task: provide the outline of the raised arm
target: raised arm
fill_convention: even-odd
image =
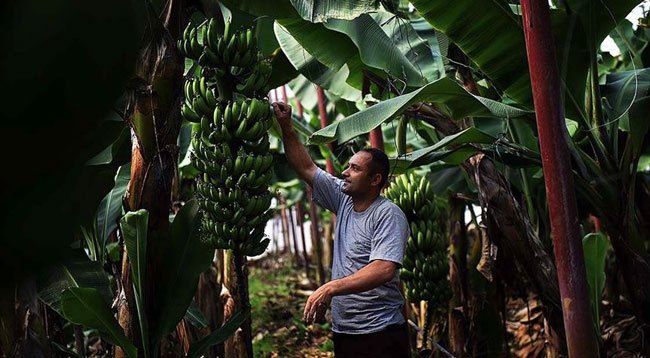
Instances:
[[[303,180],[312,187],[312,181],[317,169],[317,167],[309,155],[305,147],[299,140],[297,134],[293,128],[291,116],[291,107],[283,102],[275,102],[273,105],[275,115],[281,127],[285,154],[289,163]]]

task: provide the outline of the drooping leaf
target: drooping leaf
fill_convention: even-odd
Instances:
[[[96,290],[91,288],[72,287],[65,290],[61,297],[61,306],[64,317],[72,323],[81,325],[98,330],[103,338],[112,343],[122,348],[128,357],[133,358],[137,358],[137,351],[135,347],[128,339],[114,317],[107,304],[102,298],[100,293]]]
[[[192,343],[188,352],[188,358],[196,358],[201,356],[205,351],[205,350],[214,345],[222,343],[229,337],[234,334],[238,327],[248,318],[248,314],[244,311],[238,311],[231,317],[229,321],[206,337],[196,342]]]
[[[486,144],[495,142],[496,138],[474,127],[469,127],[461,132],[445,137],[435,144],[431,146],[409,153],[394,160],[392,166],[396,172],[403,172],[409,168],[432,163],[442,159],[456,151],[468,149],[470,155],[476,152],[476,149],[464,147],[465,144],[478,144],[482,143]],[[448,151],[441,151],[442,148],[455,147]]]
[[[327,22],[331,19],[343,19],[350,20],[377,8],[378,4],[377,0],[357,0],[353,1],[329,0],[290,0],[297,12],[304,20],[315,23]]]
[[[129,142],[129,129],[125,126],[120,133],[116,140],[95,156],[88,161],[85,165],[99,165],[110,164],[113,160],[117,153],[125,144]]]
[[[601,86],[603,95],[607,98],[605,108],[611,121],[621,118],[620,127],[629,132],[632,141],[634,153],[640,153],[644,141],[650,125],[648,118],[648,98],[650,95],[650,68],[645,68],[634,71],[619,72],[607,75],[605,85]]]
[[[415,0],[411,2],[421,15],[425,19],[436,29],[441,31],[460,47],[467,56],[472,59],[485,74],[494,81],[497,88],[520,103],[526,105],[532,103],[527,65],[525,44],[523,32],[520,26],[521,21],[518,16],[512,13],[507,3],[499,1],[477,1],[467,0],[455,1],[452,6],[444,2],[421,0]]]
[[[371,14],[370,15],[392,41],[399,50],[416,69],[419,74],[425,78],[429,82],[434,81],[444,76],[444,67],[435,31],[427,22],[418,17],[422,25],[418,28],[414,27],[417,25],[416,20],[406,20],[383,11],[379,11]]]
[[[350,86],[346,81],[349,71],[344,61],[336,64],[338,70],[334,70],[322,63],[308,52],[292,35],[285,27],[276,22],[274,27],[276,35],[283,52],[294,67],[311,82],[329,90],[338,96],[353,101],[358,101],[361,97],[360,91]],[[321,25],[317,25],[306,23],[310,26],[322,27]],[[306,84],[309,86],[314,84]]]
[[[425,72],[434,80],[440,77],[440,69],[434,67],[435,63],[430,52],[424,50],[423,42],[408,23],[404,22],[400,25],[395,26],[399,20],[394,19],[394,25],[386,30],[393,35],[400,36],[402,48],[398,48],[393,40],[384,31],[378,22],[386,22],[391,16],[385,13],[379,13],[372,16],[365,14],[353,20],[340,20],[336,19],[330,20],[324,24],[326,28],[346,35],[351,39],[359,53],[362,62],[371,67],[385,71],[390,75],[403,81],[412,86],[421,86],[428,82]],[[425,59],[420,65],[411,61],[419,58]],[[416,53],[418,46],[421,50],[420,53]]]
[[[452,118],[461,118],[466,116],[514,118],[526,115],[529,112],[485,98],[472,95],[448,77],[444,77],[417,90],[407,94],[383,101],[342,120],[334,123],[314,133],[308,141],[313,144],[319,144],[336,140],[341,144],[359,135],[367,133],[389,119],[402,112],[415,103],[422,102],[432,102],[443,106],[447,108]]]
[[[155,268],[156,282],[160,283],[157,289],[156,306],[156,311],[150,319],[151,340],[157,342],[165,335],[172,330],[185,314],[195,292],[199,276],[210,264],[214,256],[214,250],[208,242],[203,242],[199,235],[200,217],[196,200],[189,200],[176,215],[171,225],[171,233],[168,240],[162,244],[159,261],[165,264]]]
[[[199,328],[203,328],[208,327],[209,323],[207,319],[203,314],[195,300],[192,300],[188,308],[184,317],[186,319],[194,326]]]
[[[431,46],[419,36],[410,23],[382,11],[371,15],[365,14],[353,20],[331,20],[323,24],[313,24],[300,19],[288,19],[278,20],[279,25],[300,45],[295,44],[289,49],[278,39],[283,49],[294,65],[298,62],[309,64],[308,60],[318,62],[321,66],[313,64],[309,68],[310,74],[305,70],[299,71],[311,80],[325,76],[328,67],[333,72],[338,72],[346,63],[351,76],[347,81],[360,89],[362,72],[369,71],[376,73],[381,77],[385,77],[384,72],[408,85],[416,87],[437,79],[444,73],[439,56],[436,58]],[[276,36],[283,36],[276,28]],[[314,58],[306,58],[305,52]],[[325,37],[329,41],[319,41]]]
[[[122,213],[122,199],[126,191],[130,177],[130,163],[118,168],[115,177],[115,185],[111,191],[102,199],[98,208],[96,218],[96,231],[98,236],[99,242],[98,252],[100,255],[99,261],[102,261],[105,246],[109,237],[117,227],[118,220]]]
[[[299,15],[289,0],[262,1],[258,0],[227,0],[219,2],[226,5],[230,9],[237,9],[259,17],[260,16],[268,16],[275,19],[292,18],[297,18]]]
[[[642,53],[648,46],[648,42],[650,39],[650,29],[641,27],[638,27],[636,31],[634,30],[631,22],[625,19],[610,33],[610,36],[620,51],[624,68],[631,70],[635,68],[640,68],[644,67]]]
[[[421,38],[427,42],[427,46],[431,52],[433,57],[436,62],[436,67],[444,69],[444,64],[447,56],[448,40],[445,35],[440,32],[435,30],[426,20],[421,17],[418,17],[410,20],[411,25],[418,35]],[[440,41],[440,37],[444,37],[447,41]]]
[[[127,253],[130,263],[135,299],[144,352],[148,357],[149,335],[148,322],[146,314],[145,287],[145,282],[147,262],[147,235],[149,214],[146,210],[142,209],[135,212],[129,212],[120,220],[120,225],[123,235]]]
[[[582,240],[585,260],[585,265],[591,300],[593,317],[595,326],[599,328],[599,307],[605,283],[605,261],[610,244],[606,236],[601,232],[596,233],[591,233],[585,236]]]
[[[46,304],[60,314],[62,314],[61,305],[61,295],[67,288],[76,287],[93,288],[98,292],[106,304],[110,303],[113,297],[110,287],[108,276],[99,262],[90,260],[86,254],[82,249],[76,249],[71,251],[69,255],[64,262],[49,269],[38,284],[39,290],[39,298]]]
[[[453,8],[444,2],[421,0],[415,0],[411,2],[421,15],[435,28],[447,35],[479,68],[494,84],[497,89],[526,108],[532,108],[532,94],[529,76],[524,35],[522,29],[522,18],[509,7],[507,2],[497,1],[479,1],[465,0],[455,1]],[[636,0],[603,0],[600,4],[584,0],[572,0],[565,3],[568,9],[557,9],[552,11],[554,36],[558,65],[568,91],[564,102],[567,108],[567,115],[574,119],[581,115],[590,52],[596,48],[610,31],[640,1]],[[593,11],[588,10],[588,6],[593,6]]]

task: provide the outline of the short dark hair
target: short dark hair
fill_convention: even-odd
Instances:
[[[371,162],[371,173],[374,174],[378,173],[381,175],[382,179],[380,184],[380,188],[383,188],[386,184],[388,177],[390,169],[389,160],[386,154],[382,150],[375,148],[365,148],[360,151],[369,153],[372,157]]]

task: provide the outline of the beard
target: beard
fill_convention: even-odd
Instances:
[[[344,181],[342,187],[341,186],[341,191],[345,194],[349,196],[350,194],[350,183],[346,181]]]

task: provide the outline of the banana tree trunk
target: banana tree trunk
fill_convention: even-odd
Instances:
[[[42,309],[43,304],[39,301],[35,279],[31,278],[23,280],[20,284],[4,289],[0,294],[0,357],[26,357],[43,358],[53,356],[50,343],[51,337],[47,337],[46,320],[46,310]]]
[[[553,244],[557,268],[568,350],[570,356],[579,357],[595,357],[598,353],[596,337],[593,327],[586,277],[584,257],[578,224],[577,211],[567,139],[568,135],[564,121],[563,105],[560,91],[562,87],[556,63],[549,7],[545,0],[522,0],[523,24],[537,123],[549,211],[551,221]]]
[[[280,194],[280,214],[282,226],[283,239],[284,245],[282,252],[291,254],[291,243],[289,235],[289,227],[287,215],[286,210],[286,201],[284,197]]]
[[[319,86],[317,89],[317,96],[319,116],[321,128],[325,128],[329,125],[329,121],[327,117],[326,104],[326,100],[324,90]],[[332,160],[328,157],[326,160],[326,169],[329,174],[335,175],[335,172]],[[328,143],[327,145],[330,150],[332,149],[331,144]]]
[[[457,357],[461,358],[467,356],[466,348],[467,338],[467,324],[465,316],[468,311],[467,298],[468,283],[467,278],[467,233],[464,220],[465,202],[455,198],[450,198],[449,223],[450,248],[449,273],[451,287],[453,295],[449,305],[449,343],[450,351]]]
[[[380,125],[370,131],[369,135],[369,139],[371,147],[374,148],[379,149],[383,151],[384,149],[383,133]],[[362,90],[362,97],[364,97],[368,94],[370,94],[370,88],[371,82],[365,70],[363,75]],[[374,105],[374,102],[367,101],[366,104],[368,107]]]
[[[177,139],[180,129],[181,119],[180,114],[183,62],[176,49],[173,37],[179,35],[175,32],[181,28],[181,16],[180,1],[170,1],[161,15],[161,20],[155,19],[141,51],[132,86],[129,90],[130,97],[127,121],[131,131],[132,147],[131,177],[125,202],[126,210],[147,209],[149,214],[148,240],[145,297],[156,297],[151,276],[159,266],[166,264],[159,261],[160,242],[168,231],[171,202],[172,181],[176,173],[178,152]],[[143,354],[140,337],[128,257],[124,253],[118,295],[118,320],[127,335],[138,347],[139,355]],[[155,304],[155,300],[149,298],[145,311],[150,312]],[[118,348],[115,355],[119,358],[124,357],[124,352]]]
[[[296,267],[300,266],[299,246],[298,243],[296,235],[296,227],[294,219],[293,211],[293,207],[287,207],[288,217],[289,227],[290,225],[291,231],[292,241],[294,249],[294,263]]]
[[[309,215],[311,223],[310,227],[312,242],[312,247],[316,261],[316,266],[317,280],[320,286],[325,283],[325,272],[323,262],[323,251],[319,228],[319,221],[317,208],[312,198],[312,192],[311,187],[307,186],[307,195],[309,206]]]
[[[336,215],[332,213],[332,221],[325,226],[325,233],[324,238],[326,250],[324,250],[328,267],[331,265],[333,258],[332,259],[333,251],[333,237],[332,233],[334,232],[336,219]],[[317,96],[319,116],[322,129],[329,125],[329,121],[327,117],[326,106],[326,101],[324,91],[319,85],[317,88]],[[332,160],[329,158],[326,159],[326,168],[328,173],[335,176],[336,175]],[[328,143],[327,145],[331,152],[332,146]]]
[[[296,222],[298,226],[301,235],[301,239],[303,251],[303,260],[306,277],[309,278],[310,275],[309,270],[310,265],[308,251],[307,251],[305,234],[304,227],[304,213],[302,205],[302,201],[298,200],[296,204]]]

